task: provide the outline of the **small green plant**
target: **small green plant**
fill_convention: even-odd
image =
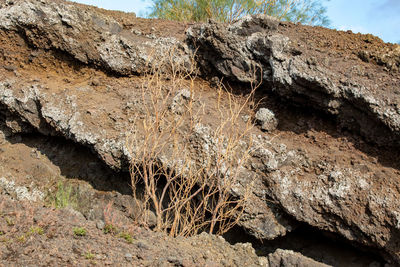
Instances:
[[[125,232],[120,232],[120,229],[119,229],[115,226],[111,224],[106,224],[103,230],[104,234],[111,234],[120,238],[124,238],[127,243],[133,243],[133,238],[129,233]]]
[[[10,218],[9,217],[5,217],[6,222],[8,226],[14,226],[14,221]]]
[[[24,235],[19,236],[17,237],[17,241],[21,243],[25,243],[26,241],[26,236]]]
[[[95,256],[93,253],[89,252],[88,252],[84,254],[85,258],[89,260],[93,260]]]
[[[2,238],[1,240],[0,238],[0,243],[6,243],[10,241],[10,239],[8,238]]]
[[[37,234],[39,235],[43,235],[44,233],[44,229],[40,227],[31,227],[30,231],[28,233],[31,235]]]
[[[58,182],[55,194],[50,196],[50,201],[53,206],[59,209],[70,207],[74,208],[77,207],[77,199],[76,195],[73,190],[73,188],[71,185],[67,185],[65,182],[59,181],[61,182]]]
[[[130,244],[134,242],[132,241],[134,241],[132,237],[129,233],[123,232],[122,231],[119,235],[119,237],[125,239],[126,242]]]
[[[79,236],[86,236],[87,232],[85,228],[81,227],[77,227],[73,228],[74,235]]]
[[[5,235],[4,231],[0,231],[0,236]]]
[[[103,230],[104,233],[107,234],[116,234],[118,232],[118,228],[111,224],[106,224]]]

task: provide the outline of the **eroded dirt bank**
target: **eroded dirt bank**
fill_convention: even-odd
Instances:
[[[382,257],[371,255],[370,251],[360,251],[343,242],[328,238],[324,238],[316,231],[300,230],[271,242],[263,242],[247,235],[241,228],[232,229],[225,237],[233,246],[219,238],[205,234],[191,238],[181,238],[175,239],[143,229],[132,223],[136,210],[136,204],[131,195],[128,174],[114,172],[108,168],[89,150],[66,140],[34,134],[1,138],[0,157],[2,177],[0,181],[1,192],[0,205],[2,211],[1,232],[1,241],[4,246],[1,255],[1,263],[5,265],[20,264],[29,266],[68,265],[93,265],[174,266],[203,266],[207,265],[228,266],[266,266],[266,262],[271,262],[271,266],[278,266],[283,263],[289,266],[298,263],[308,266],[325,266],[317,262],[335,266],[365,266],[371,264],[384,264]],[[70,190],[70,207],[55,209],[53,196]],[[82,227],[88,232],[82,237],[75,236],[73,230],[77,227]],[[112,224],[118,232],[107,232],[106,223]]]
[[[330,233],[334,238],[325,241],[343,238],[359,249],[354,253],[357,264],[397,264],[400,256],[399,237],[400,206],[397,200],[400,193],[400,146],[400,49],[398,45],[386,44],[375,37],[279,22],[267,17],[246,18],[232,25],[209,24],[195,25],[140,19],[128,14],[106,11],[62,1],[0,1],[0,85],[1,165],[0,169],[2,206],[1,229],[7,249],[2,255],[4,263],[34,264],[40,261],[40,254],[63,241],[68,243],[64,258],[53,258],[64,253],[55,251],[53,257],[47,258],[47,264],[63,264],[108,259],[111,264],[154,264],[162,249],[175,248],[160,263],[190,266],[194,264],[241,265],[242,261],[251,265],[290,266],[297,262],[307,265],[318,264],[300,255],[281,250],[259,257],[249,245],[231,245],[210,235],[175,241],[132,225],[135,215],[135,206],[131,196],[128,168],[139,147],[129,147],[133,124],[145,114],[149,99],[142,96],[149,70],[169,71],[170,65],[159,64],[167,54],[178,67],[191,68],[194,50],[199,71],[193,81],[182,81],[180,90],[172,91],[174,81],[166,81],[164,86],[174,93],[167,99],[174,117],[182,119],[186,107],[180,98],[189,87],[195,108],[204,112],[201,122],[193,129],[183,123],[181,129],[181,142],[190,143],[190,164],[205,161],[204,155],[215,152],[213,134],[218,128],[221,114],[230,110],[228,101],[216,88],[221,80],[237,94],[239,101],[245,97],[252,85],[262,82],[253,100],[238,113],[237,129],[245,129],[248,121],[255,119],[259,125],[246,132],[250,155],[238,178],[239,189],[251,185],[244,214],[238,226],[249,234],[266,242],[283,238],[303,225],[309,225],[315,231]],[[77,198],[75,211],[50,208],[52,201],[48,196],[57,191],[66,179],[72,182]],[[135,237],[135,247],[126,241],[115,253],[107,253],[125,240],[122,234],[106,235],[103,230],[107,208],[113,207],[118,224],[133,227],[125,230]],[[18,224],[25,215],[15,212],[23,207],[33,214],[42,212],[55,217],[54,224],[29,217],[29,223]],[[72,227],[87,227],[90,241],[72,234]],[[170,151],[163,151],[158,160],[169,167]],[[47,235],[26,234],[39,223]],[[273,118],[258,118],[260,109],[272,110]],[[208,252],[205,248],[212,244],[211,256],[198,256]],[[313,257],[318,261],[333,265],[338,263]],[[149,247],[140,245],[148,237],[151,241]],[[192,255],[190,261],[184,261],[183,253]],[[32,250],[38,243],[42,244],[41,250]],[[343,262],[351,263],[351,256]],[[6,217],[16,222],[7,223]]]

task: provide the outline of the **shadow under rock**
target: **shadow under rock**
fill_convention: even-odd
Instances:
[[[23,135],[16,135],[6,138],[11,143],[22,143],[30,147],[38,150],[42,154],[46,156],[54,165],[58,166],[63,176],[70,179],[73,178],[83,180],[89,182],[94,189],[102,191],[116,191],[124,195],[132,195],[132,192],[129,173],[125,172],[115,172],[97,157],[90,149],[60,137],[51,137],[38,134],[27,134]]]
[[[371,129],[367,130],[375,136],[382,139],[376,141],[381,145],[378,145],[366,139],[359,133],[355,123],[351,129],[347,126],[340,123],[338,117],[334,116],[312,107],[312,102],[308,101],[304,96],[298,96],[298,100],[288,100],[274,93],[268,85],[263,85],[256,90],[253,101],[257,111],[260,108],[267,108],[274,112],[279,122],[278,126],[278,130],[282,131],[293,132],[297,134],[306,134],[310,131],[323,132],[337,139],[341,138],[345,139],[347,143],[351,143],[355,148],[369,156],[375,158],[382,166],[393,168],[400,171],[400,151],[399,147],[395,147],[389,142],[383,142],[385,136],[381,136],[389,131],[382,123],[371,119],[370,122],[374,124]],[[222,84],[232,93],[238,96],[246,96],[251,92],[251,88],[248,84],[236,82],[235,83],[225,80]],[[356,109],[350,110],[352,107],[350,104],[345,112],[355,116],[362,116],[362,113]],[[376,128],[378,132],[372,132]]]
[[[225,239],[232,244],[250,242],[255,250],[258,256],[265,256],[276,251],[278,249],[292,250],[316,261],[333,266],[350,266],[354,267],[375,266],[385,266],[385,260],[371,249],[354,245],[354,246],[348,241],[343,238],[328,232],[321,231],[305,224],[302,225],[285,236],[277,238],[274,240],[259,240],[247,234],[243,229],[236,227],[232,229],[224,235]]]
[[[336,139],[340,138],[345,140],[344,143],[349,143],[355,148],[369,156],[376,159],[377,162],[384,166],[400,170],[400,150],[390,145],[384,146],[379,146],[369,142],[363,137],[351,130],[340,126],[336,117],[309,107],[303,107],[297,106],[292,103],[286,101],[272,93],[267,93],[264,91],[259,91],[255,97],[255,102],[259,104],[258,108],[268,108],[274,112],[279,122],[278,130],[282,131],[293,132],[297,134],[302,134],[306,135],[310,132],[322,132]]]

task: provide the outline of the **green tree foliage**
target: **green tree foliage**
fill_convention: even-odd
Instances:
[[[172,20],[185,21],[205,21],[212,19],[221,22],[232,22],[246,15],[264,14],[276,17],[281,20],[296,22],[300,22],[304,24],[329,26],[329,20],[326,15],[326,8],[321,3],[330,0],[153,0],[153,5],[151,9],[150,17],[154,17]]]

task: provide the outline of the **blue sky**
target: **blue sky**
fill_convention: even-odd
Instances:
[[[400,0],[331,0],[327,4],[327,14],[331,21],[332,27],[341,30],[346,30],[350,29],[354,32],[371,33],[379,37],[387,42],[396,42],[400,41]]]
[[[326,2],[327,10],[327,14],[331,21],[331,27],[340,30],[352,30],[353,32],[372,33],[387,42],[400,42],[400,0],[332,0]],[[146,14],[147,9],[152,4],[151,0],[74,0],[77,2],[93,5],[107,9],[120,10],[130,12],[134,12],[139,16]]]

